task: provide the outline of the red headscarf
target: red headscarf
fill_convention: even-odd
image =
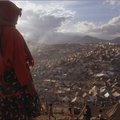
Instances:
[[[0,37],[0,43],[1,55],[3,56],[0,56],[0,63],[2,67],[0,69],[0,75],[5,76],[3,75],[6,69],[13,70],[14,70],[15,73],[21,85],[28,85],[30,82],[31,77],[30,72],[28,67],[34,64],[32,56],[22,36],[19,32],[15,27],[15,23],[16,17],[18,17],[21,13],[21,9],[20,9],[15,5],[12,2],[8,1],[0,1],[0,15],[3,15],[2,18],[4,22],[3,21],[2,27],[2,31]],[[2,12],[1,14],[1,10],[3,12],[4,10],[4,15]]]
[[[22,9],[17,7],[15,4],[7,0],[3,1],[0,1],[0,17],[5,21],[11,23],[16,24],[17,20],[16,18],[19,16],[21,16],[21,13]]]

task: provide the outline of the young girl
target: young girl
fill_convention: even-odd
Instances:
[[[34,87],[29,67],[34,65],[34,61],[30,52],[24,40],[24,39],[20,33],[16,28],[17,21],[19,16],[21,16],[21,9],[16,6],[16,5],[9,1],[0,1],[0,120],[30,120],[40,115],[40,110],[39,106],[40,106],[39,102],[39,98]]]

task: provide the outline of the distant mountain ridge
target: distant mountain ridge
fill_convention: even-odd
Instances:
[[[78,35],[74,36],[63,36],[63,38],[61,39],[57,39],[59,38],[55,36],[55,38],[53,39],[50,38],[49,40],[45,40],[45,41],[41,43],[43,44],[75,44],[73,43],[78,44],[76,43],[83,44],[91,44],[106,43],[111,43],[120,44],[120,37],[115,38],[111,40],[100,39],[100,38],[95,37],[87,35],[82,37],[80,36],[76,36]],[[37,41],[36,43],[37,47],[39,45]],[[31,42],[34,43],[35,46],[35,42]],[[40,40],[39,43],[41,44]]]
[[[120,44],[120,37],[119,37],[112,39],[111,42],[113,43]]]
[[[88,35],[83,37],[82,37],[80,41],[81,43],[81,40],[84,44],[89,43],[89,44],[94,43],[92,44],[103,42],[108,42],[106,40],[95,37],[89,36]]]

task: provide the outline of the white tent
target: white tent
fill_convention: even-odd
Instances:
[[[108,98],[110,95],[107,91],[104,95],[104,97]]]

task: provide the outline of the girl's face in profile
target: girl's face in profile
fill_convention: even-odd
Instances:
[[[14,19],[14,23],[12,24],[17,24],[18,18],[20,16],[16,16]]]

